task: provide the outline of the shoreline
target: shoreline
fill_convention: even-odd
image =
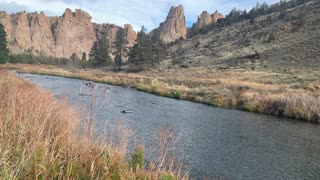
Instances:
[[[13,69],[20,73],[25,73],[56,76],[77,79],[86,80],[95,82],[136,89],[141,91],[159,96],[178,99],[200,103],[220,108],[240,110],[250,112],[271,115],[316,123],[320,122],[320,90],[311,91],[301,88],[293,89],[286,85],[279,85],[260,83],[233,81],[220,78],[212,79],[192,79],[192,78],[181,80],[178,76],[177,78],[144,74],[104,72],[97,70],[80,70],[74,73],[60,67],[53,66],[37,65],[7,64],[2,67],[9,69]],[[198,88],[204,86],[203,90]],[[216,92],[223,91],[220,93]],[[309,86],[310,84],[305,85]]]
[[[0,143],[3,169],[0,177],[11,179],[21,178],[30,179],[108,179],[127,177],[131,179],[143,178],[144,179],[162,179],[165,177],[172,179],[189,179],[188,172],[181,172],[182,164],[177,164],[177,168],[169,169],[169,164],[161,164],[157,161],[152,161],[154,166],[150,167],[144,162],[145,151],[143,145],[137,144],[134,150],[128,150],[130,130],[120,126],[118,128],[119,133],[114,136],[120,135],[124,137],[123,141],[119,142],[111,137],[106,138],[98,135],[88,121],[94,123],[94,119],[88,119],[84,121],[85,127],[80,126],[80,114],[65,100],[58,100],[50,93],[0,67],[0,95],[2,103],[0,107],[0,136],[2,140]],[[176,161],[175,157],[164,155],[165,159],[174,158]],[[165,136],[163,139],[166,143],[169,136]],[[171,149],[165,149],[171,152]],[[131,153],[130,157],[126,156]],[[159,154],[163,155],[163,151]]]

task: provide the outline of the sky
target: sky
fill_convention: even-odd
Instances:
[[[92,21],[98,23],[110,23],[122,26],[125,24],[131,24],[135,30],[139,30],[143,24],[149,31],[159,26],[159,24],[165,20],[171,6],[177,6],[183,4],[186,18],[187,26],[191,26],[196,21],[198,16],[202,11],[206,10],[210,13],[214,13],[216,9],[224,15],[228,14],[233,7],[243,10],[245,9],[250,10],[258,2],[265,2],[271,4],[280,1],[278,0],[0,0],[0,11],[5,11],[9,13],[14,13],[22,11],[33,12],[37,11],[39,12],[44,11],[45,14],[49,16],[61,16],[67,7],[73,10],[77,9],[81,9],[89,13],[92,17]]]

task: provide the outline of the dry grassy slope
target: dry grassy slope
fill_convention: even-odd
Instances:
[[[188,67],[198,67],[202,66],[216,68],[252,68],[262,70],[279,70],[281,71],[290,69],[313,68],[320,68],[320,1],[315,0],[308,3],[304,6],[299,6],[293,9],[288,9],[288,17],[292,17],[304,15],[303,19],[305,23],[300,29],[294,30],[295,26],[292,22],[284,19],[279,19],[279,12],[256,18],[255,22],[246,21],[234,24],[219,31],[211,31],[206,34],[201,34],[183,41],[181,45],[177,44],[169,48],[170,55],[177,54],[177,49],[181,49],[178,56],[182,59],[183,63],[188,65]],[[260,54],[260,58],[251,59],[246,56],[255,54],[255,50]],[[267,43],[271,31],[275,34],[276,39]],[[170,60],[163,63],[164,66],[170,66]],[[169,56],[171,60],[173,56]]]

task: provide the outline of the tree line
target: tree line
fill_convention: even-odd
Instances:
[[[99,40],[95,42],[93,46],[89,55],[90,59],[87,63],[87,67],[91,67],[95,68],[112,66],[114,71],[120,71],[123,65],[129,65],[130,70],[136,71],[140,71],[154,66],[160,63],[160,62],[166,55],[166,47],[165,43],[161,40],[160,36],[160,32],[157,30],[153,31],[151,34],[146,32],[146,30],[143,26],[138,33],[137,38],[134,45],[128,50],[127,46],[128,42],[126,37],[126,33],[123,28],[119,28],[116,36],[115,43],[115,47],[114,62],[111,57],[112,52],[110,51],[111,47],[110,41],[105,37],[103,37]],[[125,58],[127,60],[125,63]]]
[[[156,66],[166,55],[166,44],[161,39],[159,30],[155,30],[151,33],[147,33],[144,27],[139,31],[134,45],[129,50],[125,29],[121,28],[118,30],[114,44],[115,50],[114,54],[111,52],[112,48],[112,44],[106,36],[102,35],[102,37],[95,41],[91,49],[89,54],[83,53],[81,58],[78,57],[76,53],[74,53],[68,58],[59,58],[43,56],[44,55],[37,56],[30,53],[16,54],[9,54],[8,47],[7,49],[6,33],[2,24],[0,24],[0,63],[4,63],[7,62],[12,63],[35,64],[45,64],[66,66],[73,71],[80,68],[99,68],[110,67],[115,71],[120,71],[123,65],[128,65],[132,71],[139,71]],[[115,60],[110,56],[114,55],[114,59]]]

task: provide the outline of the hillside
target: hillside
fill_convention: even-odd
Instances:
[[[259,16],[253,21],[247,20],[233,24],[229,26],[214,29],[204,34],[198,34],[190,38],[177,43],[169,48],[170,57],[161,64],[167,68],[172,66],[171,63],[173,59],[173,64],[178,64],[182,67],[209,67],[215,69],[239,68],[261,70],[285,70],[301,68],[320,68],[320,1],[314,0],[302,5],[287,10],[285,18],[279,12],[273,13],[263,16]]]

